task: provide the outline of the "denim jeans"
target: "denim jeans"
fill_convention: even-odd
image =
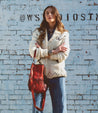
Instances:
[[[66,90],[65,86],[66,88],[65,83],[65,77],[56,77],[58,78],[49,79],[45,78],[45,81],[49,88],[50,95],[52,100],[52,108],[53,112],[51,113],[67,113],[66,103],[67,105],[66,100]],[[41,107],[42,94],[35,94],[36,98],[35,96],[36,100],[36,102],[37,106]],[[37,110],[33,107],[33,113],[43,113],[43,111],[41,112]]]

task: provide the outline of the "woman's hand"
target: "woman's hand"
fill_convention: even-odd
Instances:
[[[65,43],[63,43],[63,44],[59,46],[59,47],[54,50],[52,50],[53,54],[60,53],[58,52],[63,52],[67,51],[67,48],[65,47],[64,46]]]
[[[35,44],[37,48],[41,48],[38,43],[35,43]],[[47,57],[43,57],[45,58],[49,58],[51,56],[45,56]]]
[[[36,47],[39,48],[40,48],[39,44],[37,43],[35,43]]]

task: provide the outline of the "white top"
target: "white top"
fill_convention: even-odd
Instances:
[[[38,61],[40,58],[40,62],[45,65],[44,73],[47,77],[51,79],[51,78],[63,76],[67,76],[67,74],[65,68],[65,60],[66,60],[68,56],[70,51],[69,42],[69,33],[67,32],[65,32],[61,34],[61,32],[56,29],[55,30],[52,36],[48,42],[47,31],[46,29],[46,34],[45,38],[42,43],[42,48],[38,48],[37,49],[35,44],[36,42],[36,41],[40,34],[40,32],[36,29],[33,33],[32,38],[32,42],[31,40],[29,48],[30,54],[33,58],[34,57],[34,53],[35,49],[36,49],[36,57],[35,57]],[[67,47],[67,51],[63,52],[60,52],[56,54],[52,55],[51,55],[49,59],[47,58],[43,58],[46,56],[48,56],[48,51],[51,50],[52,50],[56,48],[62,44],[63,43],[65,42],[65,45],[63,46]]]

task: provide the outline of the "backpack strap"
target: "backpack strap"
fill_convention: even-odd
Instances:
[[[42,111],[43,111],[45,103],[46,91],[43,93],[42,104],[42,108],[40,108],[36,106],[36,102],[34,94],[34,91],[32,89],[31,93],[32,91],[32,95],[34,106],[37,110]]]

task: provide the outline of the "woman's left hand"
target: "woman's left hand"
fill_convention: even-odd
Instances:
[[[59,47],[52,51],[54,55],[55,54],[60,52],[64,52],[67,51],[67,48],[65,47],[64,46],[65,43],[63,43],[63,44],[59,46]]]

